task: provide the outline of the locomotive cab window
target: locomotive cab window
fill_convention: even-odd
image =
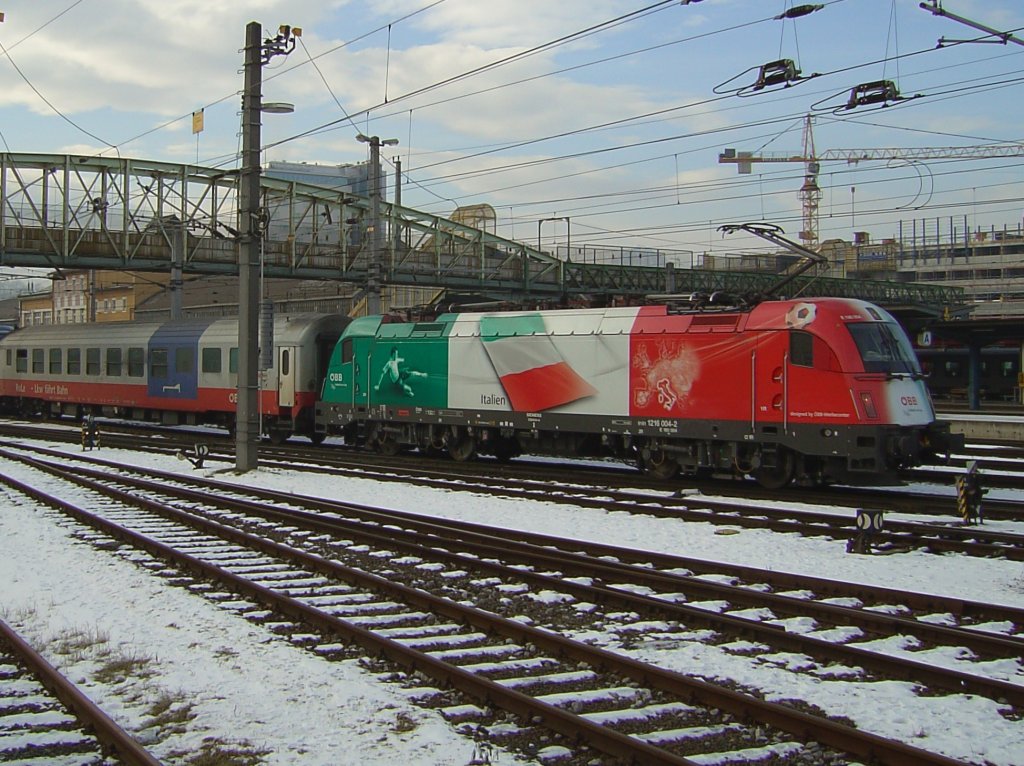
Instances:
[[[91,376],[99,376],[101,373],[101,356],[99,348],[86,348],[86,375]]]
[[[857,346],[865,371],[883,373],[920,373],[920,368],[915,354],[905,334],[899,326],[888,323],[849,323],[847,327]]]
[[[341,360],[343,364],[346,363],[351,362],[354,356],[353,347],[353,343],[351,339],[345,339],[342,343],[342,356]]]
[[[793,365],[808,367],[814,367],[813,340],[813,336],[809,333],[801,331],[792,331],[790,335],[790,360]]]
[[[215,374],[220,373],[222,368],[221,353],[221,348],[207,347],[202,349],[201,358],[201,368],[203,373],[208,373]]]

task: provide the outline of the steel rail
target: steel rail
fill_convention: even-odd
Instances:
[[[367,528],[362,524],[293,509],[283,510],[232,497],[225,493],[249,491],[228,485],[218,489],[217,503],[233,510],[291,524],[299,522],[316,531],[358,536],[387,548],[400,548],[415,555],[444,559],[461,567],[471,566],[569,592],[585,600],[619,604],[627,608],[644,609],[768,643],[778,649],[804,653],[820,659],[835,660],[865,667],[908,681],[921,682],[956,693],[974,693],[1024,708],[1024,686],[908,658],[895,658],[866,649],[790,632],[768,623],[731,616],[603,586],[584,585],[466,557],[414,542],[398,540],[393,516],[376,508],[372,524],[387,526],[386,533]],[[789,614],[836,617],[870,630],[882,628],[893,634],[910,633],[925,639],[964,646],[1001,657],[1018,657],[1024,654],[1024,640],[920,622],[914,620],[779,595],[624,566],[566,552],[556,552],[505,540],[491,534],[472,533],[479,539],[472,552],[482,557],[511,558],[543,567],[618,581],[624,578],[647,586],[701,590],[705,595],[772,608],[784,608]],[[79,468],[69,477],[65,467],[34,460],[32,464],[93,488],[112,479],[137,489],[171,495],[194,502],[210,502],[208,493],[170,485],[174,478],[165,476],[158,482]],[[452,532],[445,524],[421,520],[409,525],[440,536]],[[365,508],[325,500],[320,508],[336,513]],[[318,501],[280,493],[278,501],[290,504]],[[450,547],[452,539],[439,537],[438,544]]]
[[[754,568],[650,551],[638,551],[591,541],[576,541],[578,546],[587,548],[596,557],[614,557],[622,560],[651,562],[664,569],[684,568],[706,573],[721,572],[725,565],[731,574],[750,580],[770,583],[779,588],[806,588],[836,596],[849,596],[869,601],[897,600],[916,610],[941,610],[985,620],[1010,620],[1024,624],[1024,610],[1008,606],[862,584],[829,580],[804,574]],[[397,518],[409,525],[438,524],[446,527],[485,535],[494,529],[486,525],[452,519],[428,521],[418,514],[387,508],[387,517],[393,520]],[[240,491],[237,484],[198,477],[185,477],[179,474],[148,468],[145,473],[169,480],[186,480],[194,485],[223,490]],[[542,547],[558,547],[563,541],[559,538],[525,530],[503,529],[504,536]],[[332,502],[322,498],[291,494],[263,488],[248,487],[244,490],[251,495],[285,503],[299,499],[323,504]],[[379,514],[383,510],[377,507],[343,502],[337,507],[366,514]],[[33,452],[61,459],[67,459],[67,453],[39,446],[31,446]],[[124,466],[116,461],[90,455],[88,462],[123,470]],[[447,483],[426,479],[427,485],[449,488],[459,488]],[[646,513],[651,509],[634,504],[633,510]],[[8,446],[27,449],[21,445],[8,443]],[[735,520],[730,516],[725,522],[731,523]],[[586,499],[581,499],[581,505],[586,505]],[[605,508],[600,503],[592,507]]]
[[[29,669],[38,681],[74,713],[94,735],[107,755],[114,754],[127,766],[160,766],[160,762],[149,753],[132,737],[20,636],[5,622],[0,618],[0,638]]]
[[[715,708],[786,731],[802,740],[809,738],[836,749],[891,766],[917,764],[952,766],[959,761],[835,722],[664,669],[444,599],[326,559],[122,492],[125,501],[147,508],[235,542],[296,561],[314,571],[353,582],[415,606],[508,637],[633,680],[692,702]],[[592,745],[610,754],[629,759],[642,755],[644,764],[687,764],[691,762],[590,722],[438,660],[315,609],[162,544],[9,477],[0,477],[19,491],[129,543],[211,578],[217,579],[291,617],[344,636],[387,659],[426,673],[471,695],[519,715],[539,715],[547,726],[570,737],[588,736]]]

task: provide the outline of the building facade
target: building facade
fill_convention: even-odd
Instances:
[[[105,322],[126,321],[134,318],[136,305],[153,295],[165,291],[169,283],[169,276],[164,274],[147,274],[132,272],[83,270],[55,272],[51,274],[52,290],[25,296],[20,300],[19,325],[26,326],[45,324],[76,324],[88,322]]]

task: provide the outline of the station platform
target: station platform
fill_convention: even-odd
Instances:
[[[971,413],[938,411],[936,415],[937,419],[950,422],[951,432],[964,434],[967,440],[985,441],[1014,442],[1024,444],[1024,414],[1010,414],[1002,412],[975,412]]]

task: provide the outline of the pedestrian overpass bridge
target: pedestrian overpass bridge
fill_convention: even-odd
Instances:
[[[238,274],[238,170],[135,159],[56,154],[0,153],[0,266],[169,272],[175,264],[190,274]],[[610,295],[624,296],[721,291],[740,293],[763,290],[776,280],[776,275],[612,263],[587,263],[560,259],[528,245],[442,217],[383,202],[379,212],[386,233],[379,263],[383,284],[443,288],[515,300]],[[342,191],[262,176],[261,183],[262,264],[264,277],[331,280],[364,285],[372,271],[371,200]],[[904,283],[801,277],[790,288],[803,294],[859,297],[889,306],[954,307],[965,301],[959,288]]]

